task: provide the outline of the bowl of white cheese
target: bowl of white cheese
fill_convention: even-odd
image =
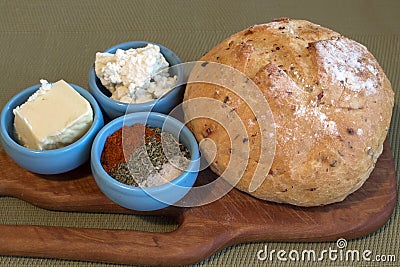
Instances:
[[[81,165],[89,159],[91,146],[96,134],[104,125],[103,116],[99,106],[93,96],[86,90],[76,85],[67,83],[63,79],[53,84],[41,79],[41,84],[34,85],[18,93],[5,105],[2,111],[0,121],[0,137],[3,148],[12,159],[20,166],[32,172],[42,174],[55,174],[67,172]]]
[[[133,41],[119,44],[112,47],[102,52],[96,53],[96,58],[95,63],[91,68],[89,72],[89,89],[100,105],[105,115],[111,119],[130,113],[139,112],[156,112],[167,114],[176,106],[182,102],[184,91],[184,85],[182,84],[184,73],[180,58],[172,51],[166,47],[158,44],[142,41]]]

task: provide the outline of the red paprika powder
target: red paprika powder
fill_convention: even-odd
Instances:
[[[124,155],[125,153],[128,157],[133,153],[134,149],[143,144],[144,140],[144,134],[147,127],[141,124],[137,123],[132,126],[124,126],[120,129],[113,133],[111,136],[107,137],[103,150],[101,157],[101,163],[104,169],[107,173],[111,173],[113,169],[116,169],[119,163],[128,161],[127,160]]]

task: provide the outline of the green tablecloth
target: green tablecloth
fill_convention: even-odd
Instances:
[[[389,136],[395,158],[396,169],[399,169],[400,144],[399,140],[400,100],[400,1],[394,0],[369,1],[365,0],[316,1],[271,1],[188,1],[168,0],[135,1],[37,0],[33,1],[25,0],[1,0],[0,5],[0,72],[1,78],[0,108],[17,92],[31,85],[36,84],[43,78],[53,81],[64,79],[87,88],[88,70],[93,63],[96,52],[125,41],[144,40],[160,43],[176,51],[184,62],[197,60],[208,50],[231,34],[254,24],[266,22],[279,17],[288,17],[306,19],[338,31],[366,45],[383,67],[396,93],[396,102]],[[0,197],[0,224],[31,224],[79,227],[136,229],[148,231],[170,231],[177,226],[166,218],[153,218],[141,216],[72,213],[47,211],[10,197]],[[348,248],[359,249],[371,249],[375,254],[396,255],[396,263],[357,262],[358,265],[376,266],[399,265],[400,259],[399,225],[400,220],[397,208],[386,225],[371,235],[348,242]],[[268,243],[260,243],[242,244],[230,247],[197,264],[199,266],[246,266],[276,264],[286,264],[278,261],[270,262],[258,261],[256,254]],[[110,266],[114,265],[63,260],[0,256],[0,266]],[[309,249],[321,250],[336,246],[334,242],[314,243],[276,243],[267,244],[270,249],[296,250]],[[290,263],[297,266],[313,266],[319,263],[303,261]],[[336,261],[324,262],[324,265],[345,266],[351,263]],[[0,242],[8,242],[0,238]]]

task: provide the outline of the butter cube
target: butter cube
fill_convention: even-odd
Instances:
[[[15,116],[14,123],[15,131],[20,143],[28,148],[39,150],[45,150],[54,149],[66,146],[72,143],[84,135],[90,127],[93,121],[93,112],[89,102],[63,80],[57,82],[52,84],[44,80],[41,80],[42,85],[26,102],[13,110]]]

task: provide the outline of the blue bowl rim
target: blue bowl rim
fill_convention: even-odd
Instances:
[[[179,81],[177,86],[169,92],[168,92],[161,97],[157,99],[150,101],[142,103],[126,103],[122,102],[112,99],[104,94],[98,87],[96,83],[97,76],[94,69],[94,65],[93,63],[89,71],[89,86],[94,95],[98,96],[109,104],[118,106],[120,108],[125,109],[129,106],[136,106],[140,107],[144,109],[149,109],[155,105],[159,100],[164,98],[168,95],[179,86]],[[121,49],[125,50],[131,48],[139,48],[143,47],[148,44],[153,44],[159,46],[162,54],[163,50],[169,51],[175,58],[178,64],[170,65],[170,67],[177,65],[182,64],[182,62],[178,55],[170,49],[164,46],[157,43],[145,41],[131,41],[127,42],[124,42],[113,46],[103,51],[109,53],[114,50]],[[183,77],[178,77],[178,79],[183,78]],[[167,58],[165,59],[170,63]],[[183,76],[183,70],[181,75]],[[93,87],[96,90],[92,90]]]
[[[170,188],[170,184],[178,186],[177,183],[184,179],[187,173],[194,172],[199,172],[196,169],[196,162],[200,161],[199,149],[195,138],[192,133],[183,123],[172,117],[161,113],[153,112],[135,112],[118,117],[111,121],[100,130],[93,142],[91,154],[91,163],[95,165],[96,169],[100,172],[100,174],[106,182],[111,184],[113,186],[139,194],[145,192],[149,192],[149,194],[158,193]],[[189,165],[183,173],[169,182],[161,185],[149,187],[141,187],[128,185],[118,181],[109,175],[103,168],[100,163],[100,159],[104,146],[101,150],[101,153],[97,154],[95,152],[96,147],[98,144],[101,137],[106,134],[107,131],[114,126],[122,122],[122,126],[125,119],[144,118],[154,117],[163,119],[163,125],[167,119],[177,125],[181,128],[181,133],[187,135],[190,141],[190,150],[191,160]],[[106,136],[109,137],[112,133]]]
[[[11,112],[16,107],[12,107],[12,104],[19,100],[23,95],[27,94],[28,96],[26,99],[40,88],[41,84],[37,84],[29,87],[21,91],[11,98],[6,104],[3,109],[1,113],[0,127],[4,142],[5,142],[19,152],[24,154],[28,154],[28,153],[37,155],[42,154],[48,156],[52,156],[56,154],[64,153],[76,148],[86,141],[97,127],[103,122],[103,117],[99,106],[97,102],[93,96],[86,90],[79,86],[71,83],[67,83],[70,85],[81,95],[89,102],[92,108],[94,116],[93,118],[93,122],[91,126],[84,135],[74,142],[64,147],[55,149],[47,150],[39,150],[27,148],[23,146],[10,137],[6,128],[5,118],[7,112]]]

